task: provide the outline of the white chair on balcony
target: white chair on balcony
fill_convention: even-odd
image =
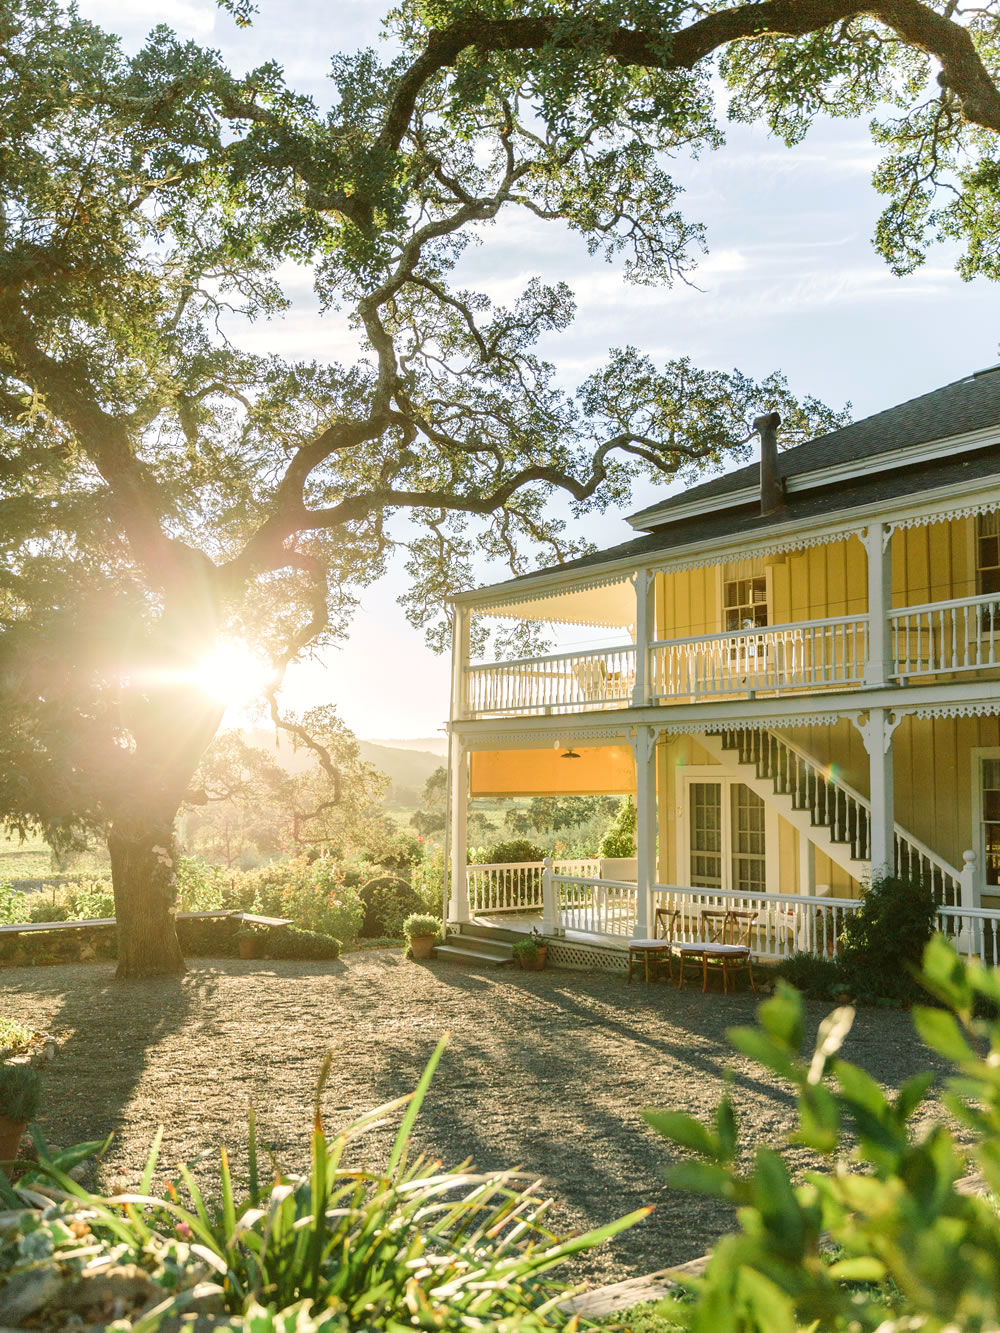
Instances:
[[[607,667],[602,657],[593,657],[583,659],[572,664],[572,670],[583,702],[601,702],[607,698]]]

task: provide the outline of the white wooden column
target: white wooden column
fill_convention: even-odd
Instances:
[[[465,717],[467,712],[467,670],[469,662],[469,630],[470,612],[465,608],[455,604],[453,611],[452,670],[451,716],[454,721]]]
[[[891,525],[873,521],[868,527],[863,539],[867,557],[868,618],[868,655],[863,683],[870,686],[889,685],[894,666],[890,626],[888,617],[892,602]]]
[[[467,832],[469,777],[468,755],[462,740],[456,735],[452,736],[452,753],[450,829],[450,876],[451,890],[448,917],[452,923],[468,922],[470,918],[467,865]]]
[[[883,708],[873,708],[855,720],[869,756],[870,784],[870,807],[871,873],[873,880],[882,874],[893,874],[895,866],[894,829],[894,789],[892,736],[903,715]]]
[[[647,570],[637,570],[630,578],[636,597],[635,632],[635,677],[632,695],[632,706],[643,707],[649,702],[649,646],[655,637],[655,572]]]
[[[658,880],[656,859],[657,839],[656,733],[652,727],[643,726],[637,728],[631,743],[635,757],[637,826],[636,833],[637,859],[637,913],[633,933],[634,938],[649,938],[652,933],[652,886]]]

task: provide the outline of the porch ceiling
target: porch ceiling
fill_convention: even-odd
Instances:
[[[473,608],[476,614],[496,618],[590,626],[620,628],[629,632],[634,625],[636,605],[632,586],[626,577],[618,581],[600,586],[551,591],[540,597],[523,597]]]
[[[635,770],[632,750],[630,745],[573,746],[578,758],[564,758],[565,743],[543,749],[476,751],[469,755],[471,797],[603,795],[622,795],[635,793]]]

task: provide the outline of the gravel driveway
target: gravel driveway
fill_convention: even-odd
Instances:
[[[58,1056],[44,1071],[47,1100],[39,1123],[58,1145],[116,1134],[101,1177],[104,1188],[135,1186],[155,1127],[164,1123],[164,1171],[225,1141],[240,1170],[247,1106],[254,1103],[262,1137],[290,1170],[306,1164],[314,1077],[325,1050],[336,1053],[324,1103],[328,1129],[411,1089],[442,1031],[452,1039],[417,1124],[416,1145],[451,1165],[469,1157],[483,1168],[517,1165],[544,1175],[559,1204],[552,1219],[564,1232],[597,1225],[644,1204],[656,1204],[652,1216],[611,1245],[575,1263],[573,1277],[595,1283],[615,1281],[697,1257],[731,1224],[725,1208],[665,1188],[661,1178],[670,1150],[639,1118],[643,1107],[669,1107],[708,1117],[720,1094],[727,1064],[736,1071],[734,1093],[747,1144],[778,1144],[793,1121],[793,1101],[784,1087],[730,1050],[724,1029],[752,1021],[757,998],[625,983],[619,975],[551,970],[531,973],[406,962],[398,951],[352,953],[334,964],[194,959],[186,977],[149,982],[114,982],[111,965],[96,963],[0,972],[0,1012],[64,1036]],[[844,1053],[890,1087],[934,1061],[915,1039],[908,1014],[861,1009]],[[364,1141],[368,1161],[384,1156],[387,1131]],[[828,1006],[808,1005],[813,1029]],[[809,1159],[798,1150],[790,1155],[798,1167]]]

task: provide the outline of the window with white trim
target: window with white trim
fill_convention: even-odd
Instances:
[[[981,845],[983,856],[983,879],[986,886],[1000,886],[1000,757],[983,757],[980,761],[981,801]]]
[[[689,883],[692,887],[724,889],[747,893],[763,893],[767,891],[766,809],[764,801],[746,785],[727,778],[716,780],[689,782],[688,792]]]

